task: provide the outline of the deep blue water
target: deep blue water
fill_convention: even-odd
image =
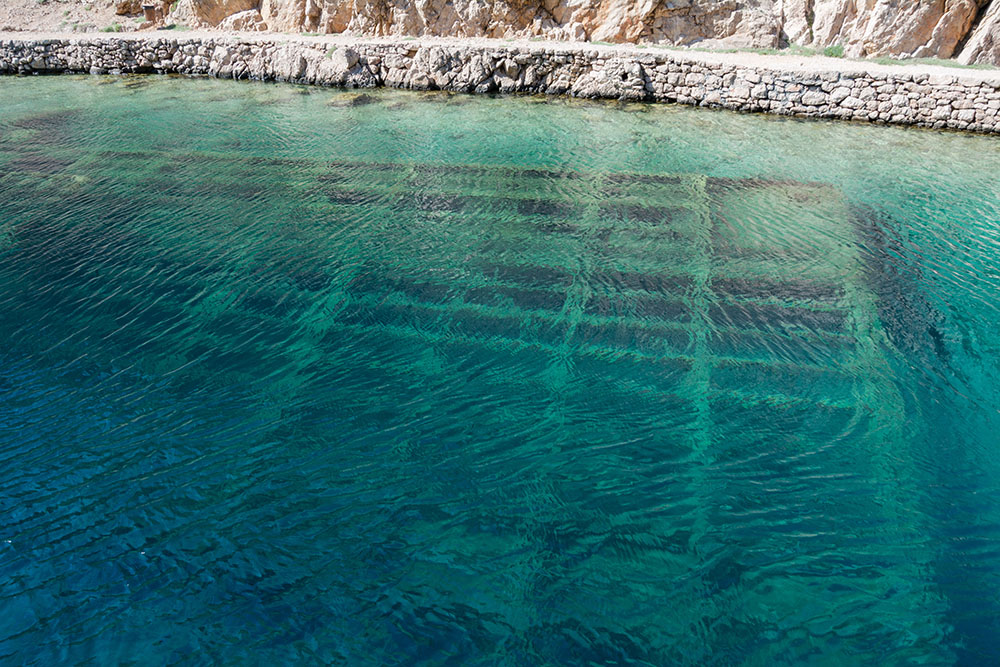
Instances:
[[[1000,657],[1000,149],[997,138],[848,124],[807,122],[669,107],[380,91],[360,93],[167,77],[0,79],[0,662],[11,664],[929,664],[994,664]]]

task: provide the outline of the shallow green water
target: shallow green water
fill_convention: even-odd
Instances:
[[[680,109],[530,98],[491,98],[385,91],[358,93],[208,80],[62,77],[0,80],[0,508],[0,659],[16,664],[101,663],[752,664],[977,664],[1000,656],[1000,476],[997,433],[1000,422],[1000,143],[994,138]]]

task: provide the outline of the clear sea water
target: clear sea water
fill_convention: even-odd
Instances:
[[[389,91],[357,92],[179,78],[56,77],[0,80],[0,663],[9,664],[947,665],[997,663],[1000,647],[1000,139],[988,137],[657,106]]]

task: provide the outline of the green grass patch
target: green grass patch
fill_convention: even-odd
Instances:
[[[122,28],[120,24],[115,23],[101,29],[100,32],[121,32]]]

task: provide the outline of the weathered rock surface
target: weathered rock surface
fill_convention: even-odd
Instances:
[[[181,21],[193,27],[212,27],[217,26],[227,18],[239,13],[258,9],[259,0],[179,0],[171,13],[172,20]]]
[[[217,27],[221,30],[243,32],[254,32],[267,31],[268,27],[257,8],[236,13],[227,17],[220,22]]]
[[[571,0],[349,0],[262,0],[261,13],[273,30],[331,33],[349,32],[353,34],[511,38],[538,37],[561,40],[625,42],[664,42],[674,44],[692,44],[706,41],[733,46],[773,47],[780,42],[780,22],[773,12],[774,0]]]
[[[142,12],[142,4],[141,0],[118,0],[115,5],[115,14],[121,16],[137,15]]]
[[[1000,133],[1000,72],[919,73],[905,68],[875,66],[863,71],[836,71],[804,66],[799,59],[763,59],[788,66],[748,65],[744,59],[717,54],[693,54],[626,47],[556,44],[509,45],[503,42],[423,41],[354,39],[291,39],[261,36],[233,37],[211,34],[185,37],[121,36],[37,39],[0,39],[0,74],[25,74],[49,72],[155,72],[359,87],[389,86],[416,89],[440,89],[465,92],[514,92],[644,101],[660,101],[789,115],[846,119]]]
[[[177,17],[199,26],[215,26],[233,12],[259,8],[262,20],[251,24],[257,30],[262,22],[272,31],[388,35],[517,38],[535,37],[558,40],[650,43],[710,47],[777,47],[793,44],[814,47],[841,46],[848,56],[952,57],[959,46],[969,38],[984,10],[995,15],[999,0],[837,0],[180,0]],[[991,39],[997,36],[996,22],[977,32],[976,44],[986,44],[975,52],[979,63],[995,58]]]
[[[814,44],[825,46],[839,44],[844,46],[847,55],[856,57],[880,55],[949,58],[970,30],[979,8],[988,0],[938,0],[901,2],[897,0],[817,0],[813,8],[812,38]]]
[[[983,15],[979,23],[970,36],[958,59],[962,64],[1000,64],[1000,1],[994,0]]]

